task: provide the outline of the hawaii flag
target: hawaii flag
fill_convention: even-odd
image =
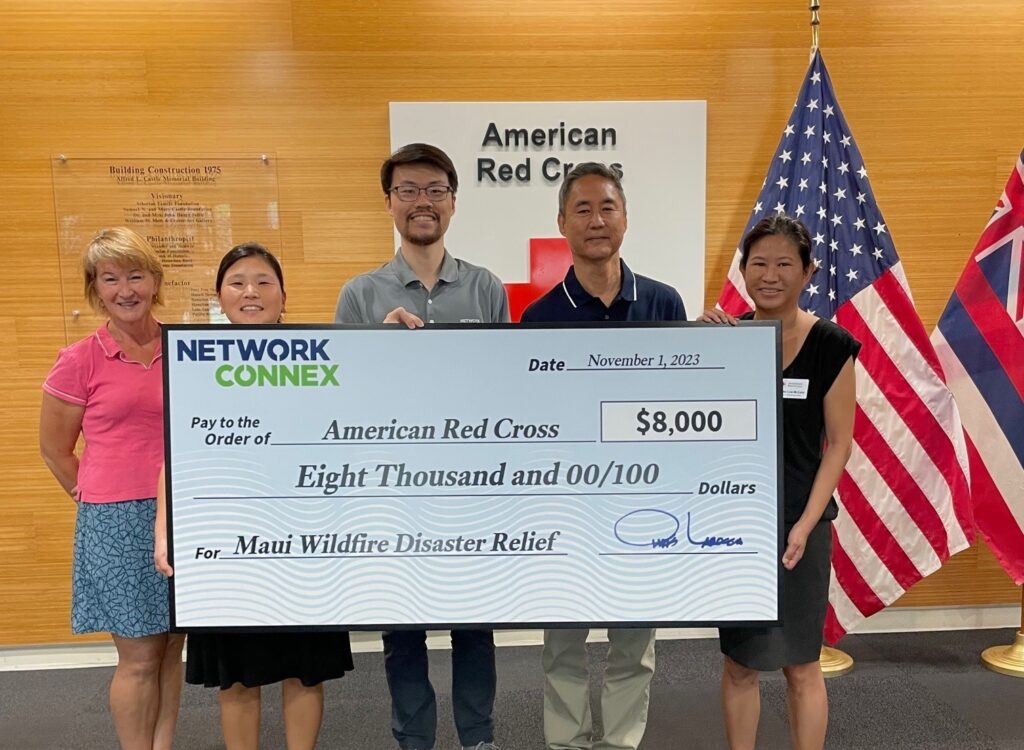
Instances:
[[[976,525],[1007,572],[1018,585],[1024,583],[1024,387],[1024,268],[1021,261],[1024,242],[1024,158],[1022,154],[992,215],[959,280],[931,338],[960,409],[968,439],[972,501]]]
[[[832,644],[864,619],[892,603],[916,582],[938,569],[949,556],[969,546],[973,535],[968,493],[967,452],[956,404],[944,383],[937,357],[914,307],[899,257],[870,187],[866,166],[837,102],[821,55],[816,51],[744,233],[767,214],[784,213],[802,220],[810,230],[816,272],[801,295],[801,307],[846,328],[863,345],[856,363],[857,395],[853,453],[837,489],[841,512],[834,524],[832,576],[824,637]],[[738,250],[718,305],[737,315],[752,309],[738,268]]]

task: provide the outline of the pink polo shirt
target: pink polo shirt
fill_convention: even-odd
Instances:
[[[81,502],[102,503],[155,497],[159,472],[162,465],[164,444],[161,351],[159,345],[149,366],[129,359],[104,325],[91,336],[61,350],[42,387],[44,391],[61,400],[85,407],[82,428],[85,444],[78,471],[78,484]]]

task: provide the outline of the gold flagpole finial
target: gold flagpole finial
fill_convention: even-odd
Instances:
[[[812,57],[819,47],[819,35],[820,19],[818,14],[821,6],[820,0],[809,0],[809,9],[811,13],[811,20],[810,24],[812,33],[812,45],[810,53]]]

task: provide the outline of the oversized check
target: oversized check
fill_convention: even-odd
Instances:
[[[779,328],[771,323],[724,326],[652,324],[608,327],[451,326],[418,330],[292,326],[164,326],[164,348],[172,619],[176,629],[329,626],[370,629],[410,626],[709,625],[723,623],[777,623],[780,570],[780,403]]]

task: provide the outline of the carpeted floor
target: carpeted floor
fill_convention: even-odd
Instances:
[[[979,654],[986,646],[1011,643],[1013,630],[972,631],[850,636],[841,645],[858,662],[854,673],[828,681],[832,717],[826,746],[831,750],[1021,750],[1024,746],[1024,681],[989,672],[979,664]],[[0,747],[4,750],[106,750],[117,747],[107,706],[110,667],[78,670],[0,673]],[[659,641],[648,729],[641,750],[696,750],[725,747],[718,697],[719,654],[716,640]],[[389,729],[389,706],[380,653],[356,654],[356,671],[326,686],[326,711],[319,749],[393,750]],[[538,647],[498,648],[499,692],[496,705],[497,741],[502,750],[542,750],[541,678]],[[185,686],[176,747],[191,750],[221,749],[215,691]],[[782,675],[768,675],[763,682],[759,749],[788,748]],[[439,704],[438,750],[457,748],[451,720],[449,651],[432,651],[432,671]],[[278,689],[265,689],[263,749],[284,748]],[[593,673],[601,674],[605,644],[591,645]]]

